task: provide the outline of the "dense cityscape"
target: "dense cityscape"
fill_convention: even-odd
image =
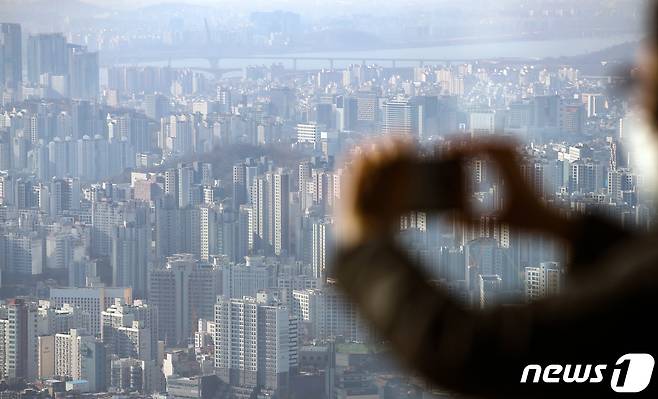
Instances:
[[[163,22],[161,31],[145,36],[104,31],[97,33],[45,32],[0,18],[0,382],[0,398],[71,397],[410,399],[456,397],[436,387],[429,387],[397,366],[373,332],[327,276],[336,249],[334,216],[351,164],[340,161],[348,154],[358,154],[367,138],[396,135],[413,137],[424,152],[440,155],[455,138],[502,135],[514,138],[525,161],[522,172],[540,197],[566,215],[602,213],[628,230],[648,231],[654,228],[653,194],[628,138],[638,119],[629,99],[610,87],[620,87],[637,43],[621,43],[570,57],[442,60],[441,54],[396,57],[320,56],[305,59],[303,55],[266,57],[283,48],[307,50],[299,13],[265,10],[245,19],[247,35],[214,29],[217,22],[199,19],[195,39],[182,18]],[[562,292],[568,252],[562,243],[547,236],[519,231],[497,221],[496,213],[505,203],[505,184],[487,159],[473,159],[468,166],[473,201],[482,212],[474,226],[464,227],[450,214],[409,213],[400,220],[400,239],[413,257],[422,261],[435,284],[449,291],[468,308],[521,304]],[[584,1],[583,10],[524,10],[534,16],[543,15],[547,26],[578,28],[575,17],[592,5]],[[222,47],[226,42],[233,57],[241,46],[258,52],[261,63],[242,55],[247,65],[236,67],[214,53],[203,54],[204,46]],[[145,50],[144,59],[164,62],[142,63],[138,53],[155,41],[168,46],[159,57]],[[597,23],[613,18],[637,22],[638,15],[624,8],[620,16],[605,14]],[[202,66],[177,66],[172,56],[204,59]],[[403,30],[412,36],[446,37],[445,31]]]

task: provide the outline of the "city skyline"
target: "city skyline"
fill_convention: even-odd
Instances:
[[[353,166],[348,156],[366,153],[372,140],[401,136],[413,140],[418,157],[440,159],[456,139],[513,138],[520,160],[519,171],[535,195],[566,218],[601,214],[628,231],[648,232],[655,230],[653,163],[645,161],[649,141],[637,140],[642,118],[628,94],[612,89],[626,83],[642,31],[638,1],[560,3],[512,0],[472,12],[478,5],[457,6],[454,2],[404,4],[396,8],[372,10],[382,2],[342,2],[330,16],[297,1],[226,3],[227,13],[211,1],[164,2],[152,0],[117,3],[118,11],[96,13],[99,1],[90,0],[78,12],[61,5],[72,17],[47,19],[47,9],[26,9],[16,1],[0,11],[0,372],[3,394],[36,398],[73,395],[178,398],[442,398],[455,396],[412,378],[388,356],[378,336],[330,275],[340,239],[334,212],[340,207]],[[499,175],[491,159],[476,157],[463,164],[467,197],[480,211],[469,226],[448,214],[415,210],[401,215],[397,235],[407,254],[424,265],[431,286],[446,292],[464,309],[479,310],[502,305],[516,307],[565,292],[569,253],[564,243],[547,234],[529,233],[502,221],[510,183]],[[431,54],[426,49],[467,48],[476,56]],[[419,181],[422,189],[442,182]],[[147,6],[154,14],[134,11]],[[512,50],[518,57],[499,55]]]

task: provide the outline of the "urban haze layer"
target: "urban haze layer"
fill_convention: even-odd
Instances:
[[[567,215],[601,212],[628,229],[650,230],[654,220],[651,178],[628,134],[639,118],[622,90],[644,27],[644,1],[438,1],[244,2],[134,2],[0,0],[0,398],[72,397],[409,399],[454,397],[449,393],[426,385],[399,368],[364,320],[326,277],[336,247],[333,211],[341,199],[350,165],[339,160],[359,148],[364,139],[394,135],[412,136],[427,151],[440,151],[451,138],[503,135],[515,138],[525,161],[522,172],[538,195]],[[566,249],[548,236],[522,233],[498,221],[495,213],[504,206],[505,183],[486,159],[473,159],[468,168],[473,201],[483,210],[476,227],[463,227],[447,215],[412,212],[400,218],[400,238],[411,255],[423,263],[436,285],[449,291],[467,307],[478,309],[495,304],[521,304],[562,291]]]

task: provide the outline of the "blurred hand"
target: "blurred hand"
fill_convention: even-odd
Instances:
[[[403,206],[402,196],[406,194],[404,189],[405,181],[413,178],[411,165],[417,160],[410,142],[398,139],[387,139],[362,147],[362,151],[354,156],[349,164],[346,186],[336,216],[337,240],[340,246],[349,246],[356,245],[374,236],[391,235],[398,231],[400,217],[406,210]],[[521,160],[512,141],[498,140],[471,140],[455,144],[444,157],[464,162],[477,157],[486,157],[497,165],[505,183],[505,207],[498,215],[500,221],[522,229],[547,232],[566,239],[569,234],[570,222],[545,205],[520,174]],[[464,192],[459,194],[461,198],[455,210],[464,223],[472,223],[478,219],[478,215],[470,207],[471,192]],[[457,178],[465,179],[464,175]]]
[[[447,156],[465,161],[476,157],[485,158],[492,161],[503,178],[505,190],[503,194],[504,204],[502,211],[497,214],[499,220],[514,227],[535,231],[547,232],[563,238],[567,237],[569,233],[569,221],[544,204],[542,200],[533,190],[521,173],[522,160],[515,148],[515,143],[509,140],[500,138],[487,140],[471,140],[461,143],[450,151]],[[471,208],[467,197],[461,201],[462,206],[457,210],[464,222],[472,222],[479,218]],[[464,193],[466,197],[472,193]]]
[[[357,152],[347,161],[346,178],[345,186],[342,190],[342,197],[336,212],[336,218],[337,240],[339,245],[347,247],[358,244],[371,237],[392,234],[397,231],[402,211],[400,196],[404,194],[400,189],[406,179],[411,177],[409,167],[416,159],[410,142],[402,139],[385,139],[360,146]]]

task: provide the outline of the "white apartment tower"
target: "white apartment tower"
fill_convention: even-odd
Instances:
[[[564,284],[564,273],[558,262],[543,262],[537,267],[525,267],[525,277],[524,281],[526,301],[531,301],[550,296],[555,295],[560,293]]]
[[[271,301],[246,297],[242,299],[232,299],[220,296],[215,306],[215,369],[220,378],[229,384],[250,387],[259,387],[277,391],[283,398],[288,389],[290,373],[297,367],[297,322],[291,315],[287,307]]]

